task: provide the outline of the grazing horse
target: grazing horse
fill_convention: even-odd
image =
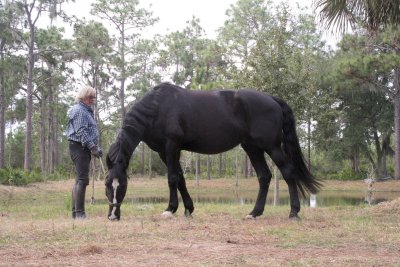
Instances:
[[[289,188],[291,209],[289,218],[297,218],[300,207],[298,192],[305,195],[309,192],[314,193],[318,192],[321,183],[311,175],[304,162],[295,127],[295,122],[292,110],[283,100],[258,91],[246,89],[235,90],[193,91],[184,89],[169,83],[163,83],[155,87],[131,108],[124,119],[122,127],[115,141],[111,146],[107,155],[107,165],[109,172],[106,178],[106,195],[109,201],[108,219],[113,220],[120,220],[120,206],[125,196],[127,188],[127,170],[130,159],[134,150],[141,141],[145,142],[150,148],[158,153],[168,170],[168,182],[170,194],[168,207],[162,215],[171,216],[178,209],[178,189],[181,195],[185,209],[185,215],[190,217],[194,209],[193,202],[188,192],[180,163],[180,151],[184,150],[207,154],[215,154],[229,150],[240,144],[248,155],[257,175],[259,183],[259,193],[254,208],[246,217],[253,218],[262,215],[272,175],[266,163],[264,152],[268,154],[279,168]]]

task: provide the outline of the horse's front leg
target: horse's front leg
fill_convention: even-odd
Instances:
[[[166,161],[168,172],[167,177],[168,175],[168,184],[170,192],[168,208],[161,214],[165,217],[171,217],[173,213],[175,213],[178,208],[179,203],[178,200],[178,196],[177,192],[179,180],[179,159],[180,151],[178,145],[172,141],[168,141],[166,145]]]
[[[194,211],[194,207],[193,202],[187,189],[185,180],[181,166],[178,160],[179,166],[179,176],[178,189],[180,193],[181,194],[185,209],[185,216],[187,217],[191,217],[192,212]],[[166,157],[165,152],[159,152],[159,155],[163,162],[167,165]]]
[[[185,209],[185,213],[184,213],[186,217],[191,217],[192,212],[194,211],[194,207],[193,202],[187,189],[185,180],[181,166],[179,165],[179,176],[178,189],[180,193],[181,194]]]

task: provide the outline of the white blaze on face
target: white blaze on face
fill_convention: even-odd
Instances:
[[[117,200],[116,195],[117,189],[119,185],[118,179],[114,178],[112,183],[113,191],[114,191],[113,196],[113,204],[117,204]],[[109,219],[116,219],[115,212],[117,208],[118,207],[114,206],[111,212],[111,216],[110,214]]]

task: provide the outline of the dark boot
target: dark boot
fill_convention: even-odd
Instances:
[[[77,219],[84,219],[86,218],[85,209],[85,200],[86,184],[83,184],[79,182],[78,182],[75,184],[73,196],[75,217]]]

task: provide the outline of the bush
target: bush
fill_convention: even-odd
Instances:
[[[39,169],[35,169],[29,172],[27,172],[21,169],[13,168],[4,168],[0,170],[0,184],[7,185],[21,186],[37,182],[42,182],[50,180],[54,181],[57,180],[63,180],[69,178],[67,169],[63,168],[59,168],[52,174],[46,176],[42,175]]]
[[[55,173],[50,174],[45,177],[45,180],[56,181],[69,179],[70,177],[70,170],[67,168],[70,166],[64,165],[59,165],[61,166],[57,166],[55,171],[53,172]]]
[[[41,175],[37,170],[29,172],[27,172],[21,169],[16,169],[7,168],[3,169],[0,169],[0,183],[4,185],[13,185],[17,186],[26,185],[30,183],[43,181],[43,179]]]
[[[366,178],[367,177],[367,173],[365,171],[355,172],[352,169],[348,168],[344,168],[332,177],[335,179],[343,181],[356,180],[361,180]]]

